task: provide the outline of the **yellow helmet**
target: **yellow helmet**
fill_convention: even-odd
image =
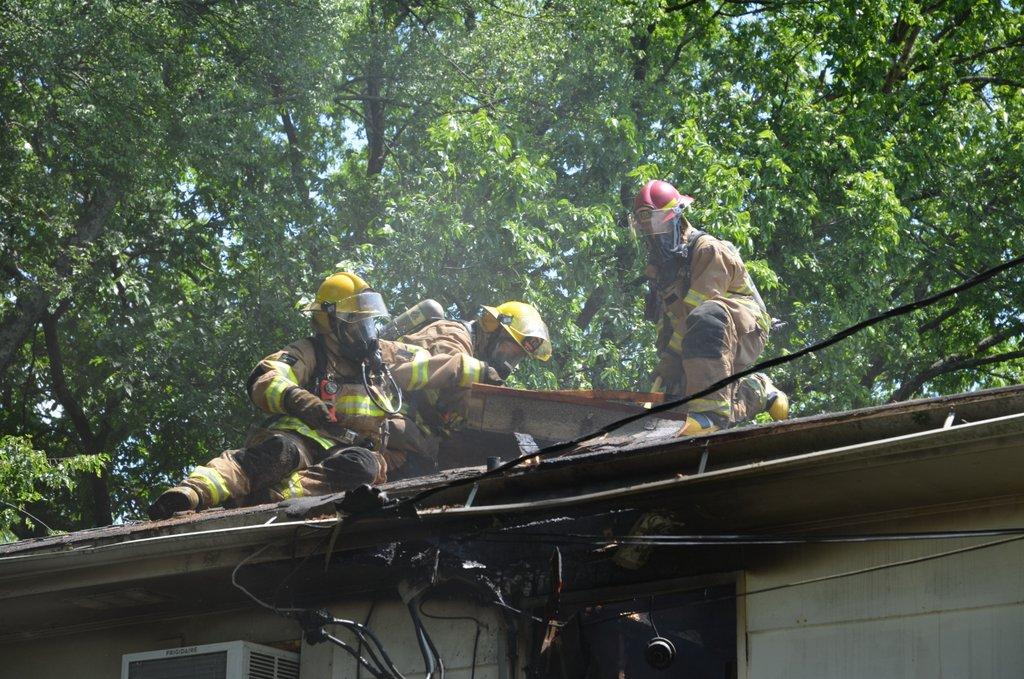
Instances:
[[[480,321],[484,331],[490,333],[502,327],[529,356],[542,361],[548,361],[552,354],[552,347],[548,330],[538,311],[531,305],[516,301],[508,301],[496,307],[484,306]]]
[[[312,312],[312,325],[317,332],[324,334],[332,333],[333,321],[352,322],[365,319],[388,315],[387,309],[380,294],[372,290],[364,280],[355,274],[348,272],[336,272],[325,279],[318,288],[314,301],[307,306],[304,310]]]

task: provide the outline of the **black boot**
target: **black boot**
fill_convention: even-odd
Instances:
[[[150,520],[166,520],[178,512],[195,511],[199,503],[199,497],[195,490],[186,486],[178,486],[170,489],[161,494],[157,499],[147,510]]]

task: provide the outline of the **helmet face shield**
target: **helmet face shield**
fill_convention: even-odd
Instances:
[[[642,207],[630,214],[630,226],[641,234],[648,236],[655,236],[669,233],[675,229],[675,224],[681,209],[677,207],[673,207],[662,209],[652,209],[648,207]]]
[[[537,360],[546,361],[550,359],[552,350],[548,328],[534,307],[524,303],[510,301],[496,307],[483,306],[484,312],[482,319],[482,326],[487,333],[501,329],[528,355]]]
[[[550,342],[546,337],[536,336],[523,336],[520,341],[520,345],[529,356],[541,361],[546,361],[550,359],[552,354],[552,347]]]
[[[551,356],[551,345],[546,324],[538,317],[521,316],[510,320],[512,322],[504,325],[522,349],[532,357],[542,361],[548,360]]]
[[[373,290],[366,290],[337,302],[334,310],[336,318],[341,322],[352,323],[369,319],[387,317],[389,313],[381,295]]]
[[[513,338],[506,336],[496,343],[491,350],[487,359],[490,364],[497,369],[502,376],[506,377],[517,368],[522,359],[526,357],[527,353]]]

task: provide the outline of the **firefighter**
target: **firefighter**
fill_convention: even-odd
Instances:
[[[660,359],[654,371],[655,391],[687,396],[752,365],[765,347],[772,321],[734,245],[694,228],[682,214],[694,200],[663,180],[647,181],[635,197],[631,225],[647,240],[649,259],[646,275],[656,294],[660,315],[657,347]],[[767,411],[774,420],[788,417],[788,398],[762,373],[755,373],[711,394],[690,402],[687,420],[680,434],[689,435],[706,433],[753,418],[758,412]]]
[[[250,374],[245,388],[254,405],[271,416],[240,449],[227,451],[206,464],[195,468],[181,484],[164,492],[148,510],[152,519],[164,519],[179,511],[198,510],[225,504],[241,505],[298,496],[342,491],[367,483],[380,483],[386,479],[386,463],[381,454],[386,438],[386,417],[396,410],[401,388],[385,366],[394,359],[395,345],[377,339],[376,319],[388,313],[382,298],[354,273],[340,272],[327,277],[319,287],[314,301],[308,306],[314,334],[264,358]]]
[[[419,361],[429,361],[432,368],[429,382],[405,376],[414,370],[416,358],[408,357],[403,365],[402,351],[398,351],[396,373],[421,390],[410,396],[403,417],[392,418],[393,435],[388,450],[395,465],[411,462],[406,474],[436,469],[438,442],[463,426],[468,410],[469,386],[475,383],[501,385],[526,357],[546,362],[551,357],[552,347],[547,327],[534,306],[518,301],[509,301],[494,307],[485,305],[474,321],[436,320],[400,339],[403,349],[425,352],[429,359],[420,354]],[[425,463],[429,469],[417,468]]]

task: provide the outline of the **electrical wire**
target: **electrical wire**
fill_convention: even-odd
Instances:
[[[413,623],[417,640],[423,659],[426,671],[425,675],[425,679],[431,679],[434,675],[435,669],[440,669],[439,673],[442,678],[444,673],[443,667],[439,663],[440,659],[433,645],[423,627],[422,621],[419,617],[416,606],[416,600],[414,599],[408,602],[407,607],[410,613]]]
[[[329,634],[325,635],[326,639],[339,646],[354,656],[359,666],[365,666],[376,679],[404,679],[385,650],[379,638],[367,627],[355,621],[333,618],[329,623],[344,627],[354,634],[361,644],[366,644],[367,652],[376,668],[345,642]],[[290,607],[281,608],[260,599],[238,581],[238,575],[242,567],[274,544],[268,542],[239,562],[231,573],[231,583],[259,606],[280,615],[294,619],[300,614],[305,613],[306,609]],[[290,578],[309,559],[308,555],[285,579]]]
[[[278,584],[274,591],[272,600],[277,601],[280,593],[282,589],[291,579],[325,544],[330,539],[331,535],[325,535],[309,552]]]
[[[482,630],[483,624],[479,619],[474,616],[444,616],[427,613],[424,609],[425,599],[420,599],[418,607],[419,613],[426,618],[441,620],[457,620],[470,621],[475,624],[475,633],[472,656],[471,667],[471,674],[470,679],[475,679],[475,672],[477,663],[478,645]]]
[[[332,643],[340,647],[354,657],[357,662],[357,671],[364,666],[375,679],[386,679],[385,675],[376,668],[370,665],[369,661],[362,657],[360,653],[350,645],[341,639],[333,635],[327,634],[326,639]]]
[[[959,539],[1002,536],[1024,536],[1024,527],[992,529],[891,533],[840,534],[716,534],[611,536],[595,534],[519,533],[482,533],[480,537],[459,538],[460,541],[472,541],[506,543],[580,544],[600,546],[631,545],[646,546],[767,545],[837,543],[854,543]]]
[[[376,607],[378,600],[376,594],[371,602],[366,616],[363,622],[363,626],[368,626]],[[357,665],[356,679],[361,679],[360,674],[360,667]],[[361,655],[363,643],[361,639],[358,647],[358,651]]]
[[[251,600],[260,606],[275,613],[286,616],[291,613],[301,612],[304,609],[292,608],[279,608],[258,598],[238,581],[237,577],[240,570],[244,565],[272,546],[273,543],[267,543],[240,561],[233,570],[231,574],[231,583]]]
[[[694,606],[733,600],[814,584],[825,582],[922,563],[962,554],[986,549],[1024,540],[1024,536],[1015,536],[946,551],[845,571],[825,575],[742,592],[737,592],[724,596],[690,602],[684,605]],[[632,614],[632,610],[619,613],[616,617],[622,617]]]
[[[329,624],[337,625],[345,627],[359,638],[363,638],[367,646],[367,650],[371,657],[375,656],[372,647],[375,646],[383,661],[382,667],[387,669],[391,675],[399,679],[404,679],[404,676],[399,671],[390,657],[385,650],[381,641],[371,629],[355,621],[337,618],[333,618]],[[368,637],[369,641],[365,641]]]
[[[1024,255],[1003,262],[981,272],[957,285],[927,297],[898,306],[859,322],[840,331],[821,341],[807,345],[797,351],[760,362],[714,383],[704,389],[686,397],[665,402],[617,420],[590,433],[571,440],[554,444],[525,455],[473,476],[450,480],[444,484],[426,489],[399,502],[399,506],[414,505],[441,492],[478,482],[482,479],[502,475],[528,460],[552,456],[572,449],[585,442],[612,432],[624,426],[657,413],[673,409],[692,401],[709,395],[729,385],[746,376],[788,363],[808,354],[827,348],[863,330],[879,323],[929,306],[947,298],[975,287],[989,280],[1002,272],[1024,264]]]
[[[5,505],[26,516],[44,527],[47,531],[48,536],[54,532],[50,526],[33,514],[24,509],[6,501],[0,500],[0,504]]]

